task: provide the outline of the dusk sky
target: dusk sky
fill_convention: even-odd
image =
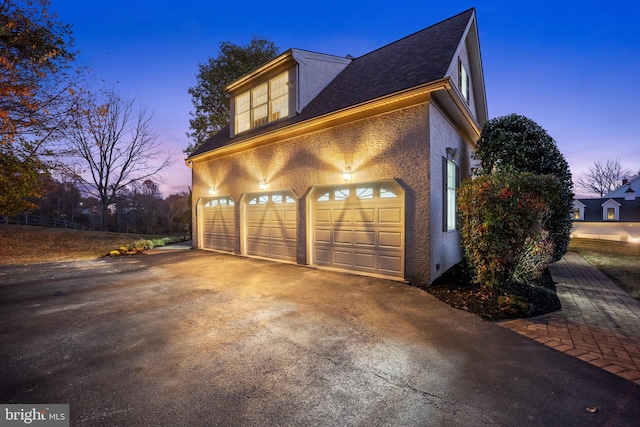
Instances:
[[[596,160],[620,159],[622,166],[637,173],[640,169],[640,85],[637,75],[640,68],[640,3],[633,0],[617,1],[457,1],[376,1],[328,0],[313,3],[286,0],[270,3],[235,0],[220,1],[174,0],[51,0],[51,9],[57,13],[60,21],[72,25],[76,47],[80,52],[78,62],[91,68],[95,78],[103,79],[108,87],[117,83],[122,93],[138,100],[154,114],[153,126],[161,141],[173,157],[176,165],[162,173],[166,181],[160,185],[164,196],[187,189],[191,182],[190,170],[185,166],[183,149],[188,145],[189,113],[193,109],[187,89],[195,85],[199,64],[216,55],[221,40],[246,45],[254,34],[274,41],[281,51],[294,48],[341,56],[359,56],[471,8],[476,8],[489,114],[490,118],[515,113],[530,117],[549,132],[568,161],[575,180]]]

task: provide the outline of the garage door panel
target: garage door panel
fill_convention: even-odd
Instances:
[[[269,237],[272,239],[284,240],[284,233],[282,228],[278,228],[272,227],[269,231]]]
[[[333,253],[333,264],[340,266],[349,267],[353,266],[352,257],[352,252],[348,251],[334,250]]]
[[[349,246],[352,242],[352,233],[349,229],[349,231],[338,230],[334,230],[333,234],[334,238],[333,239],[333,243],[340,244],[349,244]]]
[[[400,273],[402,270],[402,257],[397,255],[396,256],[390,255],[379,255],[379,266],[380,270],[382,270],[393,273]]]
[[[352,221],[352,210],[350,209],[334,209],[333,212],[333,222],[338,223],[351,223]]]
[[[354,211],[355,223],[364,223],[375,224],[375,219],[376,209],[372,208],[365,209],[361,208],[355,208]]]
[[[375,254],[371,253],[367,253],[357,252],[355,255],[355,267],[362,269],[375,269]]]
[[[329,209],[316,209],[314,212],[314,218],[315,222],[320,223],[331,223],[331,210]]]
[[[290,258],[295,259],[296,257],[296,246],[286,245],[284,249],[285,250],[284,255],[286,258]]]
[[[402,248],[402,233],[398,232],[380,231],[379,234],[379,246],[381,247]]]
[[[284,231],[284,239],[288,241],[296,241],[297,237],[297,230],[294,228],[285,228]]]
[[[402,224],[402,208],[379,208],[379,222],[382,224]]]
[[[284,221],[287,223],[293,223],[295,224],[297,220],[297,211],[295,210],[286,210],[284,213]]]
[[[315,252],[314,253],[314,258],[317,264],[324,264],[326,265],[331,264],[332,259],[331,256],[334,253],[328,249],[324,249],[316,248]]]
[[[354,243],[357,245],[363,245],[374,246],[375,244],[375,232],[373,231],[355,231],[354,235],[355,239]]]
[[[272,256],[283,257],[285,253],[284,248],[284,244],[270,244],[269,251],[270,256]]]
[[[331,243],[331,238],[332,234],[331,230],[320,229],[316,229],[314,233],[314,241],[317,243]]]

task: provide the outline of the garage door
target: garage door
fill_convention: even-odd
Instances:
[[[263,194],[248,196],[246,207],[246,254],[272,258],[296,261],[297,202],[292,193],[288,192],[276,192]]]
[[[234,201],[229,197],[217,197],[203,200],[201,220],[202,240],[202,248],[232,252],[234,251],[235,243],[235,224]]]
[[[312,198],[312,260],[314,264],[391,276],[403,277],[404,269],[404,191],[395,181],[386,183],[362,184],[316,190]]]

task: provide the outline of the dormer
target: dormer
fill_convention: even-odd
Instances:
[[[351,59],[294,49],[291,49],[227,86],[225,90],[230,93],[231,137],[252,129],[259,128],[268,124],[295,116],[350,63]]]
[[[574,200],[573,205],[573,220],[578,221],[583,221],[585,212],[586,205],[578,200]]]
[[[621,204],[612,199],[610,199],[605,202],[601,204],[603,211],[603,221],[619,221],[619,211]]]
[[[631,187],[630,184],[625,192],[625,200],[635,200],[636,196],[636,195],[635,191]]]

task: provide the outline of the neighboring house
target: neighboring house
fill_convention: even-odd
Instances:
[[[231,97],[231,123],[185,160],[192,169],[194,212],[194,247],[244,255],[428,284],[462,258],[454,193],[460,181],[470,175],[472,151],[488,116],[475,10],[471,9],[356,59],[291,49],[226,87]]]
[[[640,193],[636,193],[636,190],[640,191],[640,177],[631,181],[623,180],[623,184],[615,190],[601,198],[593,199],[574,199],[574,221],[572,233],[572,237],[635,242],[640,242]]]

